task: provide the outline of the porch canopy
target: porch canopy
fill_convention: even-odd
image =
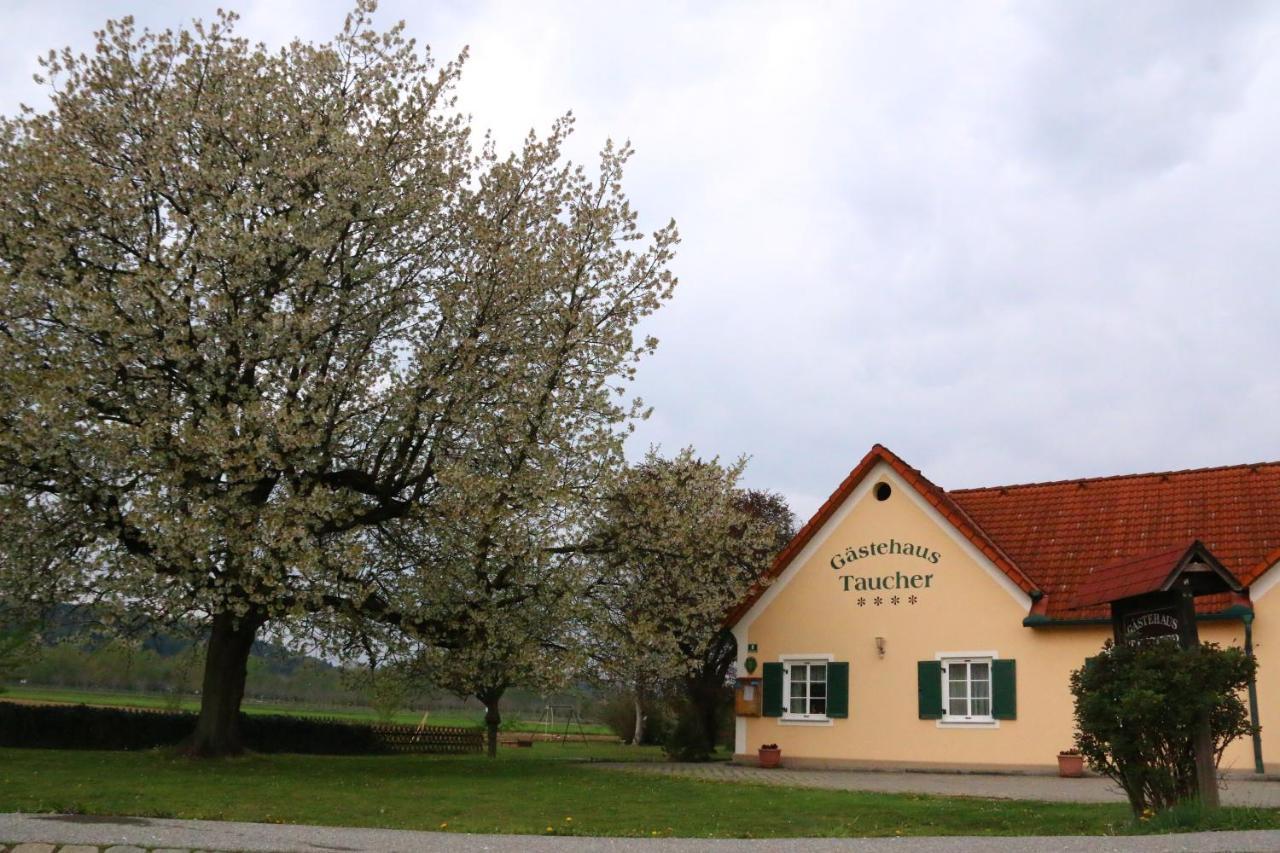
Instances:
[[[1113,563],[1092,569],[1077,588],[1073,603],[1076,608],[1117,603],[1131,598],[1165,592],[1188,592],[1194,597],[1226,593],[1244,594],[1244,586],[1198,539],[1187,545]]]

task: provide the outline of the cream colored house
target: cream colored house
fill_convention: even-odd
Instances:
[[[1269,594],[1280,576],[1280,462],[946,492],[877,444],[774,562],[771,584],[753,593],[729,619],[737,640],[741,695],[734,751],[739,760],[753,760],[758,746],[777,743],[790,766],[920,766],[1048,769],[1071,743],[1074,729],[1068,676],[1112,634],[1107,606],[1076,607],[1077,592],[1131,562],[1199,541],[1246,587],[1245,595],[1214,595],[1196,602],[1201,640],[1252,647],[1261,663],[1254,709],[1264,729],[1260,741],[1234,743],[1222,760],[1224,769],[1255,770],[1255,749],[1280,769],[1280,743],[1263,753],[1270,732],[1280,732],[1280,593]]]

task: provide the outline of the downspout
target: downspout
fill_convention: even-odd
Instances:
[[[1259,722],[1258,697],[1255,674],[1249,679],[1248,690],[1251,722],[1254,729],[1252,738],[1255,772],[1259,774],[1266,773],[1262,755],[1262,747]],[[1248,657],[1253,658],[1252,625],[1254,614],[1251,610],[1241,615],[1244,626],[1245,642],[1245,652]]]

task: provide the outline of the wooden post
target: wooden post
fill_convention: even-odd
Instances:
[[[1220,805],[1216,768],[1214,762],[1212,736],[1209,720],[1205,718],[1198,723],[1194,741],[1198,795],[1201,802],[1206,808],[1216,808]]]
[[[1219,793],[1210,720],[1206,710],[1197,722],[1193,741],[1198,797],[1205,808],[1217,808],[1219,804]],[[1182,626],[1180,641],[1183,648],[1198,653],[1199,647],[1198,629],[1196,625],[1194,599],[1190,576],[1181,578],[1179,602]]]

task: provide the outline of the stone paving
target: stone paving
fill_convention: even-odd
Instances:
[[[111,845],[105,846],[81,844],[68,844],[60,845],[49,843],[23,842],[9,847],[0,842],[0,853],[102,853],[148,853],[148,849],[131,845]],[[150,853],[211,853],[211,851],[194,851],[178,848],[150,848]]]
[[[194,851],[178,848],[144,848],[132,845],[111,845],[107,846],[79,844],[59,844],[35,842],[23,842],[10,846],[0,843],[0,853],[102,853],[214,853],[214,851]]]
[[[213,851],[256,851],[263,853],[327,853],[334,851],[398,851],[441,853],[460,849],[509,853],[578,853],[600,850],[645,853],[701,853],[705,851],[792,851],[796,853],[977,853],[981,851],[1056,851],[1060,853],[1092,853],[1100,851],[1192,851],[1203,853],[1280,850],[1280,831],[1199,833],[1137,837],[908,838],[739,840],[552,837],[475,835],[389,830],[94,816],[0,814],[0,853],[209,853]],[[1123,802],[1123,795],[1105,778],[1061,779],[1053,776],[789,769],[772,770],[716,763],[700,765],[656,764],[591,764],[603,771],[657,774],[714,781],[858,791],[907,792],[1056,801]],[[1280,807],[1280,780],[1230,775],[1222,783],[1223,804]]]
[[[1263,831],[1190,833],[1179,835],[1126,837],[1079,837],[807,838],[758,840],[740,839],[609,838],[472,835],[411,831],[132,818],[91,818],[69,815],[28,815],[0,814],[0,838],[12,842],[6,853],[104,853],[161,853],[168,850],[203,851],[217,850],[262,853],[324,853],[366,851],[373,853],[451,853],[458,850],[504,853],[803,853],[1103,853],[1260,853],[1280,849],[1280,832]],[[13,841],[60,838],[67,846],[47,845]]]
[[[1065,802],[1125,802],[1124,793],[1108,779],[1096,776],[1068,779],[1050,775],[1013,775],[1001,774],[789,769],[785,768],[769,769],[721,763],[695,764],[663,763],[600,763],[589,766],[609,770],[662,775],[734,783],[748,783],[778,786],[895,793],[923,793],[947,796],[966,796]],[[1224,805],[1263,807],[1280,807],[1280,781],[1232,775],[1222,779],[1221,800]]]

